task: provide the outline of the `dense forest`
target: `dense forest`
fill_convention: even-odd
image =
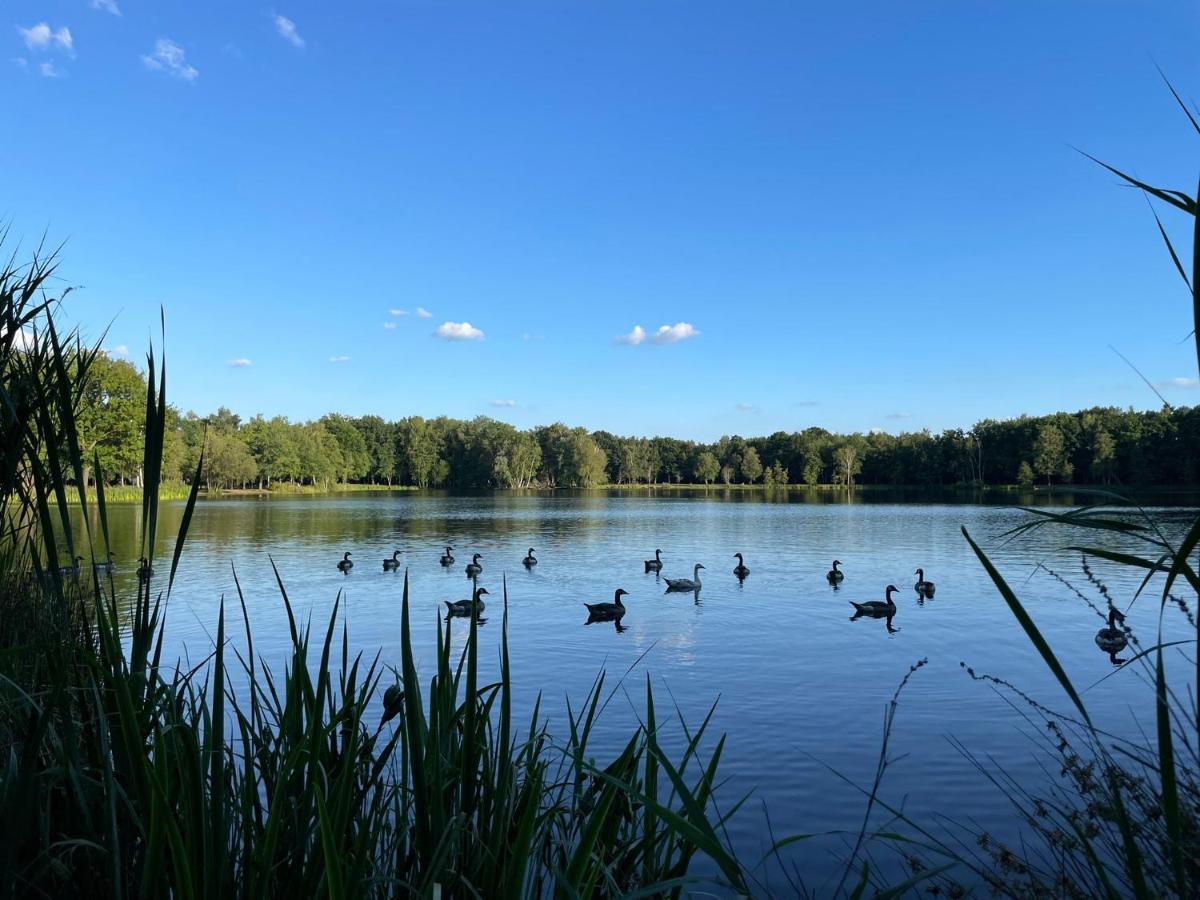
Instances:
[[[837,435],[817,427],[760,437],[727,436],[709,444],[667,437],[625,437],[556,423],[525,431],[484,416],[469,421],[412,416],[391,422],[377,416],[350,417],[334,414],[303,423],[260,416],[244,421],[224,407],[205,417],[170,409],[163,470],[164,481],[188,481],[207,440],[204,476],[209,489],[357,483],[462,488],[586,487],[607,484],[657,483],[951,486],[955,485],[1052,484],[1196,485],[1200,480],[1200,408],[1166,408],[1148,412],[1107,408],[1003,420],[984,419],[968,430]],[[143,374],[128,361],[101,356],[93,368],[91,385],[79,412],[80,449],[87,458],[97,458],[108,482],[141,484],[142,434],[146,388]]]

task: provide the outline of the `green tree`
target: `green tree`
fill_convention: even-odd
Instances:
[[[1092,477],[1099,480],[1106,485],[1110,483],[1114,474],[1116,458],[1116,443],[1112,436],[1102,427],[1096,430],[1093,440],[1092,458],[1090,468]]]
[[[838,484],[848,488],[853,487],[855,482],[855,477],[861,472],[863,464],[863,455],[859,447],[853,442],[848,442],[839,446],[834,452],[835,468],[835,478]]]
[[[1019,466],[1016,477],[1019,486],[1027,488],[1033,486],[1035,478],[1035,474],[1028,461],[1022,461]]]
[[[711,452],[706,450],[698,454],[695,465],[694,476],[696,480],[708,485],[717,479],[720,473],[719,463],[715,455]]]
[[[144,439],[146,387],[144,377],[132,363],[99,353],[91,364],[76,416],[76,425],[81,455],[84,461],[83,478],[88,484],[92,480],[91,463],[96,457],[108,479],[124,481],[130,479],[140,482],[140,469]]]
[[[1049,486],[1052,476],[1061,475],[1068,464],[1063,433],[1057,425],[1051,422],[1044,422],[1039,427],[1033,449],[1033,468],[1036,473],[1046,478],[1046,482]]]
[[[354,425],[362,437],[369,462],[366,474],[373,485],[382,481],[391,486],[396,466],[396,457],[394,427],[377,415],[369,415],[353,420]]]
[[[790,476],[788,470],[777,462],[767,468],[764,474],[764,485],[770,487],[785,486],[789,484]]]
[[[237,434],[222,430],[210,430],[206,447],[204,473],[207,488],[211,490],[244,485],[254,480],[257,473],[257,468],[253,457],[245,443]]]
[[[753,447],[747,446],[742,454],[740,470],[743,480],[752,485],[763,473],[763,466],[757,450]]]

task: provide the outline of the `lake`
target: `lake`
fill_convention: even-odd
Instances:
[[[776,836],[860,827],[864,797],[853,785],[869,786],[877,764],[885,708],[910,665],[928,658],[901,697],[882,797],[936,830],[948,827],[942,817],[972,821],[1003,839],[1019,828],[1008,804],[951,742],[999,763],[1017,779],[1040,784],[1045,757],[1036,742],[1045,718],[1005,703],[988,685],[971,679],[960,664],[1002,677],[1059,710],[1068,706],[1063,696],[959,532],[964,524],[1007,576],[1078,686],[1102,725],[1129,735],[1137,722],[1153,733],[1152,698],[1135,666],[1099,683],[1114,667],[1092,642],[1101,618],[1046,569],[1056,571],[1092,597],[1076,555],[1057,549],[1083,537],[1132,548],[1130,540],[1049,529],[1006,543],[1003,534],[1028,516],[1007,506],[891,501],[887,495],[777,494],[712,492],[505,493],[461,496],[417,492],[208,500],[198,505],[167,614],[168,654],[196,662],[208,654],[222,596],[236,616],[235,567],[248,603],[257,650],[281,672],[288,628],[269,560],[274,559],[295,607],[321,630],[340,591],[352,646],[397,666],[403,574],[383,573],[380,561],[398,548],[410,578],[415,640],[423,670],[430,672],[443,601],[470,596],[463,568],[475,551],[484,555],[480,583],[491,591],[479,656],[486,672],[496,672],[503,578],[507,577],[513,678],[526,718],[539,691],[554,734],[565,732],[563,697],[582,698],[602,668],[616,690],[602,717],[595,745],[608,753],[623,744],[642,709],[647,672],[655,685],[661,719],[673,700],[692,726],[719,700],[711,728],[728,734],[719,801],[727,806],[750,790],[754,795],[731,823],[730,837],[743,860],[756,861],[769,847],[763,804]],[[796,844],[787,853],[818,894],[834,872],[844,842],[834,838]],[[132,579],[140,506],[113,506],[109,516],[121,581]],[[664,593],[664,581],[642,570],[656,548],[663,549],[664,577],[691,577],[694,562],[706,565],[700,595]],[[888,583],[901,588],[891,632],[883,620],[852,619],[849,601],[882,599]],[[629,591],[622,632],[609,623],[588,624],[583,602],[609,602],[618,586]],[[1159,609],[1152,594],[1134,605],[1127,622],[1150,645]],[[182,504],[168,503],[161,517],[160,573],[166,572]],[[1128,574],[1099,563],[1094,567],[1122,607],[1138,586]],[[918,565],[937,586],[935,598],[920,602],[912,587]],[[1168,527],[1183,533],[1192,512],[1179,507],[1160,512]],[[846,579],[836,592],[824,578],[833,558],[841,560]],[[742,584],[731,574],[740,550],[752,572]],[[437,563],[444,544],[454,545],[457,563],[447,570]],[[1185,635],[1183,616],[1167,614],[1168,635]],[[335,569],[347,549],[356,564],[348,576]],[[541,562],[530,572],[520,562],[531,545]],[[455,624],[459,641],[469,623]]]

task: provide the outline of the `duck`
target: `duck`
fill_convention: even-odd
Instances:
[[[830,583],[835,585],[841,582],[844,578],[844,573],[839,570],[838,566],[842,564],[836,558],[832,563],[832,568],[827,574],[827,579]]]
[[[399,557],[400,550],[395,550],[391,558],[384,558],[382,562],[383,571],[393,571],[398,570],[399,566],[398,555]]]
[[[699,571],[706,567],[702,564],[697,563],[694,567],[693,579],[666,579],[667,587],[667,591],[699,591],[702,585],[700,580]]]
[[[886,589],[886,601],[869,601],[862,603],[849,601],[856,611],[856,615],[862,615],[876,617],[894,615],[897,609],[891,595],[899,590],[893,585],[888,585]]]
[[[440,564],[443,566],[450,566],[456,561],[452,553],[454,548],[450,546],[446,546],[443,554],[440,558]]]
[[[739,579],[743,579],[750,574],[750,569],[744,565],[744,560],[741,552],[733,554],[739,560],[739,564],[735,568],[732,573]]]
[[[530,547],[527,555],[522,561],[525,567],[530,568],[537,565],[538,561],[534,555],[534,548]]]
[[[465,599],[452,602],[444,601],[448,611],[448,616],[467,616],[475,612],[481,612],[486,608],[486,604],[481,598],[489,593],[486,588],[477,588],[474,592],[472,600]]]
[[[655,559],[644,560],[645,573],[657,573],[661,571],[663,567],[663,563],[661,557],[661,549],[655,549]]]
[[[1095,636],[1095,643],[1101,650],[1114,656],[1126,648],[1128,641],[1127,635],[1116,623],[1124,620],[1124,616],[1114,608],[1110,608],[1107,627],[1101,628]]]
[[[584,604],[588,610],[590,619],[614,619],[622,617],[626,610],[621,598],[629,593],[625,590],[620,588],[615,591],[613,603]]]
[[[140,580],[144,581],[149,579],[153,573],[153,568],[146,556],[139,559],[139,565],[136,571],[137,576]]]
[[[475,553],[471,562],[465,567],[465,571],[468,577],[473,577],[482,573],[482,566],[479,562],[482,558],[481,554]]]
[[[386,689],[383,696],[383,712],[380,727],[401,713],[404,704],[405,694],[401,685],[397,682]]]
[[[110,550],[107,554],[107,559],[103,561],[94,564],[94,568],[97,573],[104,574],[110,574],[115,571],[115,565],[114,558]]]
[[[349,573],[354,564],[350,559],[351,553],[348,551],[345,552],[342,560],[337,563],[337,569],[344,573]]]
[[[58,569],[61,576],[66,577],[77,578],[80,573],[81,567],[84,557],[80,556],[76,556],[73,561],[73,565],[62,566]]]
[[[917,582],[913,586],[918,593],[928,597],[932,597],[935,591],[935,583],[925,580],[923,568],[918,568],[915,572],[918,578]]]

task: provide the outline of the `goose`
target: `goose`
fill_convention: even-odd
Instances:
[[[656,549],[654,559],[644,561],[645,569],[645,573],[657,573],[661,571],[663,567],[663,563],[661,559],[661,549]]]
[[[616,589],[614,596],[614,603],[583,604],[588,609],[590,619],[614,619],[622,617],[626,609],[620,598],[629,593],[623,589]]]
[[[733,573],[738,579],[743,579],[750,574],[750,569],[744,565],[743,555],[740,552],[733,555],[739,560],[739,564],[734,568]]]
[[[85,558],[81,556],[76,556],[73,561],[73,565],[62,566],[58,569],[61,576],[75,578],[79,577],[81,564]]]
[[[534,555],[534,548],[529,548],[528,555],[522,560],[524,567],[531,568],[537,565],[538,561]]]
[[[914,585],[915,590],[920,594],[928,597],[932,597],[935,591],[935,583],[925,580],[923,569],[919,568],[915,572],[918,578],[917,582]]]
[[[1116,625],[1118,621],[1123,621],[1124,616],[1114,608],[1110,608],[1107,627],[1101,628],[1095,636],[1095,643],[1104,652],[1114,655],[1125,649],[1128,643],[1128,638],[1124,631]]]
[[[115,562],[110,550],[107,554],[107,559],[103,561],[94,564],[94,568],[98,574],[110,574],[115,571]]]
[[[699,591],[702,585],[698,572],[706,566],[697,563],[694,567],[693,579],[666,579],[667,587],[667,591]]]
[[[832,563],[832,568],[827,574],[827,579],[830,583],[835,585],[841,582],[844,578],[844,573],[839,570],[838,567],[841,563],[835,559]]]
[[[153,573],[153,568],[146,556],[139,559],[139,565],[136,571],[137,576],[140,580],[144,581],[149,579]]]
[[[482,566],[479,562],[482,558],[481,554],[475,553],[471,562],[466,566],[465,571],[468,577],[473,577],[482,573]]]
[[[454,548],[450,546],[446,546],[443,554],[440,558],[440,564],[443,566],[450,566],[456,561],[452,553]]]
[[[337,569],[344,573],[349,573],[354,564],[350,559],[351,553],[348,551],[345,552],[342,560],[337,563]]]
[[[385,690],[383,698],[384,709],[381,721],[380,727],[399,714],[403,709],[405,694],[400,684],[396,683],[390,686]]]
[[[482,612],[486,607],[485,603],[481,598],[489,593],[485,588],[478,588],[474,591],[473,600],[444,601],[448,611],[448,616],[467,616],[474,612]]]
[[[399,566],[398,558],[400,551],[395,549],[391,558],[384,558],[382,562],[383,571],[393,571],[398,570]]]
[[[856,611],[856,615],[863,615],[875,617],[894,615],[897,608],[895,603],[892,599],[892,594],[898,590],[894,585],[888,585],[886,589],[886,601],[869,601],[862,603],[849,601]]]

